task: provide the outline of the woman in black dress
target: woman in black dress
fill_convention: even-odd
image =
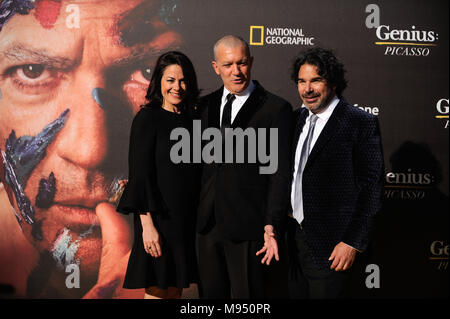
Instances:
[[[180,298],[183,288],[188,288],[189,284],[197,282],[197,270],[195,250],[195,215],[198,191],[198,167],[188,163],[174,163],[170,157],[170,149],[177,141],[170,140],[170,133],[174,128],[184,127],[192,134],[192,121],[195,117],[195,104],[199,94],[195,70],[190,60],[182,52],[172,51],[159,56],[154,70],[146,97],[150,102],[142,107],[135,116],[131,129],[129,152],[129,178],[116,211],[126,214],[134,213],[134,242],[129,260],[123,288],[145,288],[145,298]]]

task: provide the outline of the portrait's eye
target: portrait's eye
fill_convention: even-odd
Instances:
[[[21,67],[17,70],[20,72],[21,71],[25,77],[27,77],[31,79],[35,79],[42,75],[42,74],[44,71],[44,66],[39,64],[30,64]]]
[[[27,64],[10,67],[4,74],[3,77],[10,79],[13,86],[24,94],[31,95],[36,95],[48,93],[58,85],[62,77],[62,72],[48,67],[43,64]]]
[[[153,69],[149,66],[154,64],[150,58],[148,61],[139,61],[138,63],[134,63],[125,67],[119,68],[114,69],[112,74],[110,76],[112,78],[116,77],[122,80],[121,85],[122,85],[122,89],[128,99],[133,111],[137,112],[139,110],[139,106],[147,103],[145,96],[151,80]]]
[[[151,79],[151,68],[149,67],[143,67],[139,69],[132,73],[131,78],[132,81],[135,81],[141,84],[148,85]]]
[[[141,69],[141,74],[142,72],[143,77],[149,81],[151,80],[151,69],[149,67],[145,67]]]
[[[13,78],[17,81],[22,81],[22,84],[27,85],[40,85],[43,81],[47,80],[52,76],[52,72],[47,69],[44,65],[40,64],[28,64],[13,68],[10,72]]]

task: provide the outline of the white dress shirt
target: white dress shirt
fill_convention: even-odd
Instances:
[[[250,95],[253,91],[255,87],[255,85],[252,80],[246,89],[242,92],[239,95],[235,94],[235,99],[232,104],[231,117],[231,122],[232,124],[239,111]],[[227,96],[230,92],[224,87],[223,93],[221,101],[220,114],[220,122],[218,123],[222,123],[222,116],[224,107],[227,101]]]
[[[318,118],[315,125],[314,130],[313,136],[311,141],[311,145],[310,152],[311,152],[316,142],[332,113],[339,102],[339,99],[335,96],[334,96],[325,110],[320,113],[316,114]],[[294,169],[292,185],[291,190],[291,204],[294,208],[295,185],[297,174],[298,166],[300,158],[302,147],[308,133],[310,123],[311,115],[313,114],[310,110],[307,117],[301,133],[299,139],[296,149],[295,156]],[[301,216],[299,220],[296,218],[300,224],[302,221],[304,216],[303,211],[303,201],[300,207],[300,212],[292,215]],[[304,103],[301,107],[305,107]],[[302,194],[300,191],[300,197]]]

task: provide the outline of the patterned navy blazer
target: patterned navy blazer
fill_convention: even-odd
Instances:
[[[341,99],[332,114],[313,147],[306,163],[303,174],[303,190],[304,219],[302,224],[313,261],[320,268],[330,267],[331,262],[327,260],[336,244],[341,241],[361,251],[365,250],[368,245],[370,231],[374,223],[374,218],[381,207],[382,192],[384,171],[384,163],[379,126],[377,117],[361,110],[349,104]],[[294,112],[295,116],[295,129],[292,155],[295,159],[295,150],[308,113],[307,108],[300,108]],[[292,175],[294,170],[292,165]]]

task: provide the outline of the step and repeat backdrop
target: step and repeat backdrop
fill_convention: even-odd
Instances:
[[[445,0],[348,1],[326,0],[241,1],[195,0],[90,0],[68,1],[46,0],[1,0],[0,5],[0,270],[1,296],[24,298],[141,298],[144,291],[121,289],[132,240],[132,222],[114,211],[120,193],[117,181],[127,177],[127,165],[129,130],[133,116],[145,101],[145,95],[155,60],[161,53],[173,49],[181,50],[192,59],[203,95],[222,85],[211,66],[213,45],[217,39],[228,34],[239,35],[249,43],[254,60],[252,76],[270,91],[285,98],[297,109],[301,105],[295,85],[290,79],[290,67],[296,54],[303,49],[319,46],[332,49],[345,65],[349,84],[344,94],[345,99],[359,108],[378,116],[381,126],[385,165],[384,201],[370,247],[356,262],[351,295],[356,298],[425,298],[448,297],[448,274],[449,114],[449,3]]]

